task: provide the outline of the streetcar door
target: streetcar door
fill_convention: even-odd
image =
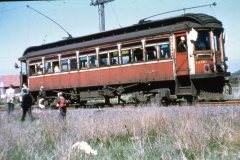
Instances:
[[[179,76],[188,75],[189,73],[188,59],[187,46],[187,39],[186,34],[178,34],[178,36],[177,34],[175,38],[176,50],[176,59],[175,63],[176,67],[176,75]]]

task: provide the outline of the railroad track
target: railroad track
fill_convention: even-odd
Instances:
[[[233,100],[216,101],[204,101],[198,102],[192,105],[193,106],[198,106],[202,107],[207,106],[240,106],[240,99],[235,99]],[[111,106],[103,105],[90,106],[80,107],[76,108],[75,106],[69,106],[68,109],[71,110],[77,109],[80,108],[105,108],[109,107],[116,108],[130,108],[137,107],[133,104],[125,104],[124,106],[121,104],[116,104]],[[4,105],[4,107],[0,108],[0,112],[6,112],[6,108],[7,109]],[[144,106],[147,104],[140,104],[138,105],[136,106],[138,107]],[[19,107],[14,109],[17,111],[22,109]],[[34,109],[39,107],[33,107],[33,109]],[[170,106],[172,105],[168,106],[168,107],[172,107]],[[187,103],[186,105],[188,105]]]
[[[235,99],[233,100],[218,101],[209,101],[203,102],[205,101],[201,102],[198,102],[197,105],[204,106],[204,105],[219,106],[240,106],[240,99]]]

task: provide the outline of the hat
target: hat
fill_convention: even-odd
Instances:
[[[41,86],[40,89],[43,89],[45,87]]]
[[[185,37],[181,36],[183,37],[179,38],[183,41],[185,41]]]
[[[60,92],[56,95],[61,96],[62,96],[62,92]]]

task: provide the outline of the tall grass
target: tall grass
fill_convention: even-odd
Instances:
[[[14,159],[53,160],[98,159],[142,159],[144,160],[155,159],[235,159],[240,158],[240,107],[186,107],[178,108],[172,107],[168,108],[156,107],[153,105],[148,107],[130,108],[90,109],[81,109],[73,111],[68,111],[66,123],[58,120],[58,113],[56,110],[42,111],[34,111],[35,121],[31,122],[27,120],[23,123],[20,122],[21,113],[15,113],[11,118],[4,114],[0,115],[0,159]],[[71,147],[76,141],[85,141],[89,143],[92,148],[98,151],[98,155],[88,155]]]

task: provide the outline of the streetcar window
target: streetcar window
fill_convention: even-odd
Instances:
[[[214,38],[213,36],[214,40],[214,50],[215,52],[220,50],[219,47],[220,49],[219,45],[219,41],[218,41],[220,36],[219,33],[214,33]]]
[[[89,67],[92,68],[97,66],[97,60],[96,55],[91,55],[93,56],[89,56]]]
[[[53,63],[52,61],[52,65],[55,73],[60,72],[59,66],[59,62],[58,61],[54,61]]]
[[[100,59],[99,63],[100,61],[100,66],[105,66],[109,65],[108,54],[107,53],[105,54],[100,54],[99,56],[99,61]]]
[[[68,60],[66,59],[64,60],[62,60],[61,63],[61,71],[68,71]]]
[[[77,70],[78,69],[77,64],[77,59],[70,59],[70,70]]]
[[[86,69],[87,67],[87,57],[85,56],[86,57],[82,57],[78,58],[80,59],[80,69]]]
[[[203,32],[199,31],[198,33],[198,37],[195,43],[195,50],[197,51],[206,50],[210,50],[210,40],[209,33],[207,32]]]
[[[157,59],[157,46],[148,46],[150,47],[146,47],[146,50],[147,60],[153,60]]]
[[[118,53],[116,50],[115,52],[111,52],[110,55],[110,60],[112,65],[114,65],[119,64],[119,60]]]
[[[43,67],[42,63],[38,64],[37,65],[37,74],[42,74],[43,72]]]
[[[51,73],[52,71],[51,62],[46,62],[45,65],[45,73]]]
[[[169,44],[162,44],[164,45],[160,45],[160,57],[161,59],[165,59],[170,58],[170,53]]]
[[[122,50],[122,64],[124,64],[131,63],[131,50]]]
[[[35,65],[30,65],[29,68],[29,73],[30,77],[31,75],[35,75],[36,73]]]
[[[211,54],[197,54],[197,60],[206,59],[211,59]]]
[[[137,48],[133,50],[134,58],[135,63],[136,62],[143,61],[143,52],[142,48]]]

